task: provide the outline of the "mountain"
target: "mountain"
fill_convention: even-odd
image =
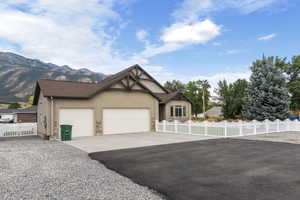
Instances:
[[[77,70],[65,65],[64,66],[60,66],[50,63],[46,63],[36,59],[30,59],[13,53],[7,52],[0,52],[0,102],[27,102],[29,96],[33,94],[34,87],[37,80],[42,79],[65,80],[85,82],[97,82],[103,80],[105,74],[93,72],[85,68]]]

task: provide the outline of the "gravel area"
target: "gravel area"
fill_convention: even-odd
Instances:
[[[3,139],[0,138],[0,194],[1,200],[10,200],[14,199],[18,200],[22,199],[39,200],[47,199],[56,200],[62,200],[66,199],[70,200],[89,199],[103,199],[108,200],[112,199],[133,200],[154,200],[163,199],[163,197],[157,193],[134,183],[129,179],[122,176],[113,171],[109,170],[103,165],[96,161],[90,159],[87,153],[70,146],[57,141],[45,141],[35,137],[21,137],[23,138]]]

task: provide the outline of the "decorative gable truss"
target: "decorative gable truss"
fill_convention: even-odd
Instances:
[[[162,86],[146,72],[141,68],[139,66],[135,66],[125,74],[121,80],[111,86],[110,89],[117,89],[131,91],[140,91],[149,93],[153,94],[154,93],[167,93],[167,90]]]

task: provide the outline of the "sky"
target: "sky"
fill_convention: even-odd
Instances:
[[[41,0],[0,0],[0,51],[8,51],[20,54],[24,56],[60,65],[68,65],[75,69],[84,68],[110,75],[134,64],[139,64],[162,83],[168,80],[179,80],[183,82],[200,79],[207,79],[215,88],[218,81],[225,79],[231,82],[241,78],[248,78],[250,74],[249,67],[253,61],[262,57],[262,55],[288,57],[300,54],[300,0],[150,0]]]

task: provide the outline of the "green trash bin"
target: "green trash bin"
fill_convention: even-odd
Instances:
[[[72,139],[72,125],[62,125],[60,126],[61,130],[61,140],[64,141],[68,141]]]

